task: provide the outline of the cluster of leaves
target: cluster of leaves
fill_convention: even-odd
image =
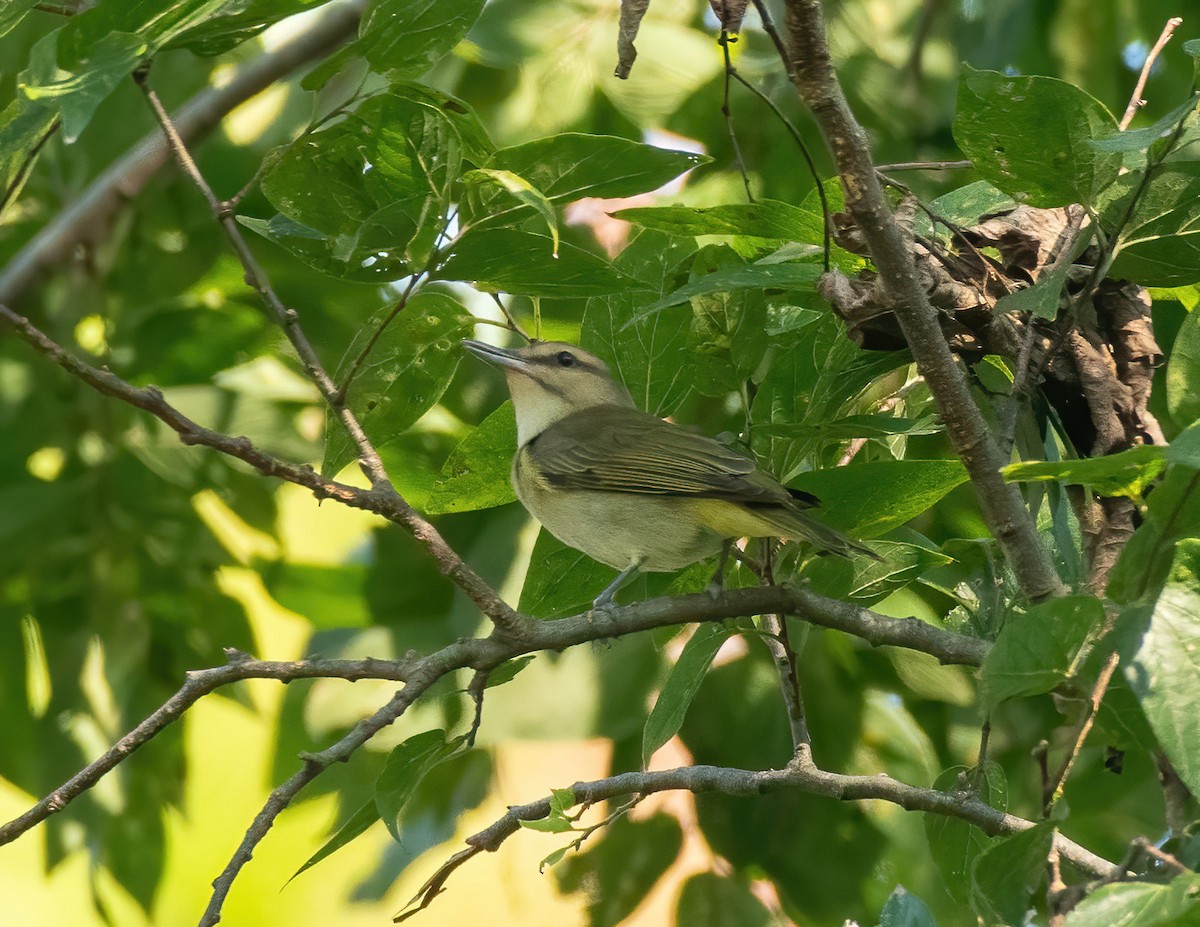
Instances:
[[[691,877],[677,901],[678,923],[771,923],[748,880],[769,878],[787,915],[807,923],[880,916],[884,924],[962,923],[967,908],[990,923],[1019,923],[1035,898],[1054,826],[1114,860],[1134,835],[1164,833],[1152,758],[1161,750],[1193,792],[1200,791],[1196,666],[1200,453],[1195,449],[1200,352],[1197,300],[1200,182],[1195,98],[1144,130],[1121,134],[1105,105],[1063,81],[964,70],[953,137],[981,179],[940,199],[940,214],[968,218],[1008,196],[1041,206],[1082,201],[1098,215],[1114,273],[1164,288],[1163,325],[1177,328],[1158,406],[1176,441],[1096,461],[1075,460],[1051,427],[1041,433],[1047,460],[1013,465],[1011,479],[1054,481],[1031,497],[1070,582],[1079,579],[1078,535],[1063,484],[1141,495],[1161,475],[1104,601],[1083,595],[1016,610],[966,486],[906,353],[865,353],[850,343],[816,294],[825,222],[816,192],[804,188],[778,125],[737,126],[745,155],[773,197],[742,205],[717,109],[720,59],[692,4],[658,1],[643,30],[635,84],[609,83],[616,9],[592,0],[377,0],[354,40],[307,75],[260,151],[216,138],[200,160],[207,177],[231,191],[262,170],[237,220],[260,237],[265,264],[324,355],[344,358],[337,379],[406,498],[443,520],[448,539],[490,579],[508,575],[520,521],[507,480],[515,433],[511,409],[481,371],[458,377],[460,339],[504,311],[604,357],[645,409],[732,436],[790,485],[819,495],[830,523],[871,540],[883,563],[789,563],[816,591],[995,639],[978,688],[967,672],[906,651],[873,652],[835,635],[811,635],[800,657],[817,760],[825,767],[950,789],[965,781],[995,805],[1033,814],[1042,805],[1027,750],[1064,723],[1050,692],[1073,720],[1109,653],[1096,644],[1110,604],[1122,670],[1102,702],[1093,739],[1127,755],[1120,778],[1105,769],[1098,747],[1083,755],[1052,823],[996,841],[962,824],[798,794],[699,799],[699,827],[731,872]],[[0,456],[0,535],[8,550],[0,577],[1,776],[34,793],[46,792],[165,697],[190,667],[218,661],[221,647],[252,649],[246,614],[216,577],[236,562],[258,572],[273,598],[313,622],[311,649],[329,655],[433,648],[476,629],[478,619],[404,537],[380,528],[365,562],[331,563],[235,551],[220,531],[230,512],[265,535],[280,536],[278,501],[266,481],[220,458],[198,455],[138,416],[42,370],[37,359],[4,343],[0,357],[0,424],[15,437]],[[335,418],[316,428],[314,394],[257,310],[196,197],[168,182],[74,272],[57,274],[38,305],[48,331],[134,381],[162,386],[169,400],[196,419],[337,475],[355,456]],[[26,242],[70,187],[135,138],[113,138],[112,126],[152,126],[127,77],[151,56],[165,93],[202,85],[212,61],[281,17],[317,3],[294,0],[106,2],[61,22],[21,0],[0,9],[0,30],[27,64],[0,119],[0,182],[7,193],[5,258]],[[601,735],[613,740],[613,772],[637,768],[676,734],[697,762],[765,769],[792,755],[774,668],[749,621],[701,629],[669,663],[663,634],[618,641],[607,651],[531,663],[507,689],[490,692],[485,737]],[[340,828],[305,869],[382,820],[404,849],[385,877],[452,834],[459,814],[483,800],[492,772],[486,748],[464,749],[462,699],[448,680],[426,715],[405,721],[405,740],[386,756],[360,757]],[[163,860],[161,806],[178,800],[183,744],[158,741],[127,774],[122,807],[80,802],[93,856],[149,908]],[[681,833],[674,818],[619,819],[557,868],[565,889],[593,888],[592,924],[616,924],[631,912],[680,853]],[[533,545],[519,608],[545,619],[582,611],[613,573],[542,533]],[[575,200],[643,195],[694,169],[684,204],[624,208],[636,235],[613,261],[561,213]],[[1070,923],[1166,924],[1195,910],[1186,883],[1112,885],[1082,903]],[[288,690],[276,751],[276,775],[357,719],[321,706],[321,684]],[[847,81],[885,127],[897,115],[865,92],[884,57],[847,39]],[[643,580],[632,596],[702,588],[712,564]],[[664,125],[704,140],[711,157],[645,143],[641,130]],[[970,768],[981,710],[994,718],[990,762]],[[738,634],[752,643],[745,657],[713,666],[718,647]],[[571,795],[559,794],[546,830],[570,829]],[[1176,830],[1169,848],[1194,867],[1200,844]],[[779,69],[747,36],[746,73]],[[834,248],[831,261],[851,275],[862,259]],[[835,467],[851,439],[868,440],[849,466]],[[1030,288],[1032,306],[1058,290],[1062,280]],[[51,864],[73,849],[56,828]]]

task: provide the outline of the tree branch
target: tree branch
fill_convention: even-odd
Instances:
[[[1126,130],[1139,110],[1147,102],[1141,98],[1150,73],[1157,58],[1170,39],[1174,31],[1183,21],[1181,17],[1173,17],[1167,21],[1156,43],[1148,53],[1126,109],[1119,123],[1119,130]]]
[[[819,769],[813,762],[807,744],[783,770],[753,770],[699,765],[660,771],[630,772],[591,782],[579,782],[570,787],[577,804],[593,804],[626,795],[643,795],[670,790],[750,796],[791,789],[844,801],[884,800],[908,810],[937,814],[966,821],[990,836],[1018,833],[1036,826],[1034,822],[994,809],[972,791],[949,792],[912,786],[886,775],[857,776],[834,773]],[[429,905],[452,872],[480,851],[495,852],[508,837],[519,831],[521,822],[543,819],[551,812],[549,797],[528,804],[510,807],[502,818],[465,840],[469,848],[454,855],[431,876],[397,921]],[[1117,872],[1119,867],[1057,833],[1054,841],[1059,854],[1090,875],[1105,878]]]
[[[1024,593],[1035,601],[1063,592],[1063,587],[1016,487],[1005,482],[998,471],[1006,463],[996,445],[943,336],[936,313],[918,279],[911,254],[889,208],[871,158],[869,140],[849,108],[830,59],[819,0],[787,0],[787,29],[790,41],[790,60],[785,63],[802,98],[815,115],[837,164],[848,209],[862,233],[882,283],[894,301],[894,312],[920,371],[925,378],[952,443],[970,475],[987,524],[999,542]]]
[[[14,303],[22,292],[35,281],[44,269],[67,262],[72,249],[82,241],[101,239],[112,215],[127,201],[136,197],[169,157],[169,147],[161,132],[155,131],[142,140],[92,182],[82,196],[56,216],[23,247],[0,272],[0,303]],[[182,138],[192,143],[208,134],[228,112],[298,68],[327,54],[354,34],[366,7],[365,0],[349,0],[331,5],[299,35],[246,65],[225,85],[200,91],[172,118]]]

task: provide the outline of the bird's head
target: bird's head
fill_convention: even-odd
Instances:
[[[523,446],[552,424],[578,411],[600,405],[618,405],[633,408],[634,404],[628,389],[613,379],[607,365],[594,355],[566,342],[535,342],[521,348],[503,349],[473,340],[464,340],[462,345],[474,355],[503,368],[514,405],[518,430],[518,444]]]

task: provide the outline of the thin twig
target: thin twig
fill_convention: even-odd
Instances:
[[[785,127],[799,148],[820,201],[823,218],[823,267],[827,272],[830,268],[831,254],[832,219],[826,191],[808,146],[797,128],[767,94],[746,80],[734,67],[727,74],[753,93],[766,105]]]
[[[900,162],[877,165],[877,170],[884,173],[889,172],[915,170],[946,170],[969,169],[973,167],[973,162],[966,160],[953,160],[951,161],[918,161]]]
[[[1078,723],[1068,751],[1057,771],[1043,784],[1043,816],[1049,818],[1054,805],[1060,796],[1066,781],[1093,725],[1101,702],[1119,662],[1119,654],[1114,651],[1108,658],[1101,670],[1083,714]]]
[[[517,321],[498,293],[489,293],[508,324],[502,326],[513,332],[522,338],[528,343],[532,343],[534,339],[529,335]],[[491,320],[476,319],[480,323],[489,323]]]
[[[798,750],[803,746],[811,746],[811,737],[806,720],[802,690],[800,685],[797,653],[791,644],[785,615],[774,613],[762,615],[763,628],[766,633],[763,638],[775,664],[789,724],[794,750]],[[763,572],[760,580],[768,586],[775,584],[773,569],[771,539],[765,538],[759,543],[762,554]]]
[[[1174,31],[1183,21],[1181,17],[1173,17],[1167,21],[1157,41],[1148,54],[1142,68],[1126,109],[1119,123],[1119,129],[1123,131],[1128,128],[1140,108],[1144,106],[1146,102],[1142,97],[1150,73],[1157,58],[1170,39]]]
[[[733,124],[729,98],[730,82],[734,72],[729,45],[737,38],[731,39],[726,31],[722,30],[718,41],[722,49],[724,60],[723,101],[721,111],[732,148],[736,165],[743,183],[748,203],[755,202],[744,160]]]

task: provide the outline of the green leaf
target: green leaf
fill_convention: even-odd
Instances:
[[[442,292],[422,292],[410,299],[402,312],[384,329],[347,391],[347,403],[377,448],[392,440],[416,422],[431,407],[438,402],[453,377],[462,354],[458,342],[472,332],[473,319],[458,302]],[[326,441],[321,473],[334,476],[358,454],[335,412],[326,413]],[[355,337],[337,374],[339,382],[392,310],[385,309],[376,314]]]
[[[966,472],[959,460],[894,460],[869,462],[805,472],[788,484],[794,487],[814,494],[821,500],[820,517],[830,524],[860,537],[875,537],[886,533],[922,513],[953,489],[967,480]]]
[[[815,293],[816,280],[824,273],[822,266],[815,262],[760,263],[724,269],[701,276],[665,296],[646,308],[626,324],[630,325],[665,308],[686,302],[698,296],[746,289],[783,290],[794,290]]]
[[[1098,150],[1116,152],[1140,152],[1143,158],[1156,143],[1164,142],[1173,135],[1180,123],[1192,113],[1200,102],[1200,95],[1193,93],[1190,99],[1177,106],[1150,126],[1134,129],[1128,129],[1113,136],[1091,140],[1090,144]],[[1127,167],[1133,167],[1132,163]]]
[[[516,500],[510,477],[512,460],[516,450],[516,425],[512,402],[507,400],[478,425],[454,450],[444,465],[425,505],[426,514],[435,515],[480,510],[507,504]]]
[[[1079,202],[1091,204],[1097,194],[1115,180],[1123,162],[1119,153],[1098,150],[1090,141],[1117,134],[1116,120],[1100,102],[1077,87],[1058,79],[1036,76],[1011,76],[992,71],[978,71],[964,65],[959,85],[958,110],[953,126],[954,139],[984,178],[1020,201],[1039,207],[1053,207]]]
[[[1034,605],[1025,612],[1010,611],[995,642],[985,658],[980,674],[984,701],[990,710],[1006,699],[1050,692],[1072,673],[1077,653],[1088,635],[1104,621],[1104,607],[1100,600],[1090,596],[1077,595],[1063,597]]]
[[[628,208],[613,213],[613,217],[678,236],[715,235],[736,235],[759,238],[818,243],[823,242],[824,222],[821,215],[781,201],[765,199],[749,204],[727,204],[710,207],[695,207],[673,206]]]
[[[310,91],[319,89],[350,60],[360,58],[366,60],[374,72],[396,79],[414,79],[421,76],[458,44],[478,18],[486,0],[376,0],[360,24],[359,38],[335,54],[305,79],[303,86]]]
[[[1172,419],[1181,426],[1190,425],[1200,419],[1200,313],[1193,309],[1185,318],[1176,337],[1166,368],[1167,403]]]
[[[430,730],[411,736],[394,748],[389,755],[375,785],[374,801],[377,811],[394,838],[399,839],[400,823],[405,806],[424,777],[442,762],[457,753],[465,741],[462,736],[447,740],[445,730]]]
[[[934,199],[930,204],[932,211],[942,219],[957,225],[968,226],[977,224],[983,215],[1011,209],[1018,204],[1012,197],[987,181],[980,180],[958,188]],[[933,223],[923,212],[919,212],[913,227],[921,234],[931,234],[934,228]]]
[[[921,899],[905,890],[902,886],[897,886],[889,897],[881,912],[880,927],[936,927],[936,923],[931,912]]]
[[[289,878],[289,882],[305,871],[328,857],[364,833],[381,817],[374,798],[361,806],[298,870]]]
[[[1013,463],[1002,468],[1001,473],[1008,482],[1045,481],[1061,481],[1070,485],[1086,485],[1102,496],[1125,496],[1139,501],[1146,488],[1156,480],[1166,467],[1167,455],[1166,448],[1154,445],[1142,445],[1118,453],[1099,457],[1053,461],[1034,461]]]
[[[1155,169],[1148,185],[1139,195],[1143,174],[1139,172],[1123,174],[1104,195],[1111,205],[1104,209],[1102,220],[1111,229],[1124,214],[1129,197],[1138,197],[1128,221],[1120,232],[1110,273],[1115,278],[1127,278],[1145,286],[1172,287],[1200,282],[1200,161],[1168,162]]]
[[[58,119],[53,111],[21,99],[14,99],[0,114],[0,190],[4,191],[1,203],[6,206],[16,198],[40,153],[44,139],[52,132]]]
[[[171,48],[185,48],[203,56],[218,55],[257,35],[273,23],[319,5],[326,0],[239,0],[220,4],[211,14],[189,26],[167,44]]]
[[[577,803],[572,788],[552,790],[549,811],[545,818],[519,821],[521,827],[531,830],[549,833],[561,833],[570,832],[576,829],[576,823],[567,817],[566,812]]]
[[[1165,885],[1146,882],[1136,882],[1105,885],[1085,897],[1066,917],[1063,927],[1188,927],[1195,924],[1200,902],[1200,875],[1189,874],[1177,877]]]
[[[971,905],[986,925],[1006,925],[1023,923],[1033,895],[1045,876],[1048,855],[1054,836],[1054,825],[1044,823],[1019,833],[997,838],[977,857],[971,871]]]
[[[990,839],[977,828],[964,821],[940,815],[925,814],[924,823],[929,849],[947,891],[955,901],[964,906],[970,902],[970,875],[976,859],[989,847]],[[980,799],[995,808],[1006,811],[1008,793],[1006,780],[1002,769],[998,764],[990,762],[983,768],[951,767],[938,776],[932,787],[942,791],[958,791],[965,784],[976,791]]]
[[[554,256],[555,242],[548,236],[509,229],[489,229],[466,232],[434,275],[439,279],[465,281],[484,291],[547,297],[582,297],[617,292],[629,282],[602,258],[571,244],[563,243]]]
[[[125,80],[150,51],[150,45],[139,35],[115,31],[92,45],[88,53],[87,66],[74,70],[59,65],[59,43],[67,26],[40,39],[30,53],[30,67],[18,77],[18,93],[26,99],[46,108],[56,109],[61,116],[64,140],[68,143],[76,141],[90,121],[96,110],[118,84]]]
[[[744,882],[734,877],[724,877],[711,872],[700,872],[689,877],[680,891],[675,913],[675,924],[690,927],[770,927],[778,922]]]
[[[1126,675],[1163,750],[1193,793],[1200,793],[1200,732],[1195,721],[1200,715],[1200,540],[1187,539],[1179,541],[1166,583],[1155,604],[1150,624],[1132,665],[1126,668]]]
[[[680,729],[687,711],[717,652],[732,633],[731,629],[715,624],[705,624],[700,626],[685,644],[678,658],[670,670],[660,690],[656,701],[647,718],[643,732],[642,753],[642,766],[646,768],[653,753],[671,739]]]
[[[647,303],[653,302],[674,285],[679,265],[693,252],[690,244],[673,240],[659,232],[642,232],[632,241],[615,261],[615,267],[636,282],[614,293],[589,299],[585,309],[580,336],[581,345],[607,362],[614,375],[628,387],[639,408],[663,416],[672,414],[689,394],[695,358],[686,348],[692,313],[688,306],[675,307],[649,317],[635,319]]]
[[[536,655],[530,654],[508,660],[489,673],[485,687],[489,689],[503,685],[511,681],[532,662],[536,659]]]
[[[710,161],[708,156],[662,148],[613,136],[564,133],[497,150],[485,166],[491,169],[513,172],[526,179],[554,204],[561,205],[587,197],[622,198],[657,189],[686,171]]]
[[[332,126],[299,138],[279,154],[261,182],[264,195],[291,224],[272,221],[267,230],[284,247],[296,246],[296,255],[319,269],[348,279],[391,280],[424,267],[437,239],[447,225],[452,186],[458,179],[468,145],[462,123],[474,120],[450,112],[421,88],[393,86],[388,93],[372,97]],[[262,231],[261,224],[249,226]]]
[[[553,244],[552,257],[558,258],[559,234],[556,212],[546,195],[524,178],[511,171],[485,168],[467,172],[462,178],[463,183],[474,186],[490,185],[499,189],[522,204],[531,207],[542,219],[551,235]]]
[[[755,429],[757,433],[786,437],[827,440],[848,440],[859,437],[878,438],[896,435],[924,435],[941,433],[945,428],[934,415],[927,415],[918,419],[895,416],[884,413],[845,416],[831,421],[800,422],[756,425]]]
[[[21,21],[34,7],[37,0],[9,0],[0,10],[0,38],[5,35],[18,25]]]

